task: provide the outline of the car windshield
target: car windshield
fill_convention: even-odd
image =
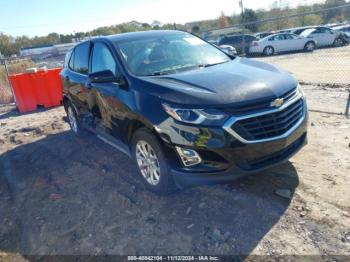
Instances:
[[[155,37],[142,38],[138,40],[115,42],[115,47],[119,50],[129,69],[134,74],[140,76],[151,76],[171,74],[215,65],[227,62],[231,60],[231,58],[223,52],[191,34],[183,33],[174,34]]]

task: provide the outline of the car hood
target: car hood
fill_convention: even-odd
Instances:
[[[221,105],[226,104],[259,102],[263,100],[276,98],[296,87],[297,83],[293,76],[289,73],[275,66],[251,59],[237,58],[230,62],[202,69],[193,70],[183,73],[173,74],[168,76],[152,77],[141,77],[142,81],[146,81],[148,85],[147,89],[149,93],[153,94],[166,101],[184,105],[188,104],[193,105]]]

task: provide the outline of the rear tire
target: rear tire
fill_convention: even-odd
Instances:
[[[268,46],[264,48],[263,53],[265,56],[270,56],[274,55],[275,51],[273,47],[272,46]]]
[[[161,145],[156,137],[149,129],[145,128],[141,128],[135,132],[131,142],[131,148],[132,156],[135,161],[138,168],[138,172],[146,188],[151,191],[157,194],[162,195],[166,195],[176,191],[176,187],[168,165],[167,160],[165,156]]]
[[[338,38],[334,40],[333,45],[335,47],[339,47],[344,45],[343,39],[340,38],[342,37],[338,37]]]
[[[310,41],[306,43],[304,47],[304,51],[307,52],[313,52],[316,46],[314,42]]]

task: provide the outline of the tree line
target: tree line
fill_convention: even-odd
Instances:
[[[288,6],[288,1],[284,0],[278,0],[268,10],[264,9],[255,10],[245,8],[243,17],[241,14],[234,14],[230,16],[225,15],[223,11],[217,19],[194,22],[183,24],[169,24],[159,25],[159,23],[154,23],[151,25],[147,23],[141,23],[136,21],[98,28],[88,32],[78,32],[74,34],[65,34],[51,33],[46,36],[37,36],[33,37],[23,36],[14,37],[0,32],[0,54],[7,56],[14,54],[18,54],[21,47],[25,47],[54,44],[69,43],[74,39],[90,36],[108,35],[128,32],[149,30],[170,29],[175,29],[191,31],[196,34],[213,29],[237,25],[243,23],[260,21],[268,18],[279,17],[308,12],[316,12],[320,10],[347,4],[346,0],[326,0],[324,4],[301,5],[293,8]],[[273,22],[259,23],[247,25],[244,29],[252,33],[264,31],[271,31],[300,26],[326,24],[350,20],[350,5],[341,9],[331,10],[323,12],[286,19]]]

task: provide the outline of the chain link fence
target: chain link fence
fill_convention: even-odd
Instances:
[[[306,27],[288,28],[291,19],[296,19],[295,15],[288,17],[282,17],[254,23],[248,23],[230,27],[218,28],[208,31],[202,33],[202,37],[207,40],[220,46],[225,45],[234,46],[239,56],[246,56],[250,59],[255,59],[276,65],[292,73],[301,82],[313,84],[350,86],[350,13],[348,21],[328,25],[316,24]],[[309,52],[306,48],[306,43],[312,39],[316,44],[314,52]],[[282,38],[277,41],[263,41],[277,34],[282,34]],[[261,32],[253,33],[248,29],[257,28],[264,29]],[[305,37],[303,32],[312,30],[315,32]],[[268,53],[266,51],[269,46],[273,46],[273,53]],[[293,34],[294,39],[284,35]]]

